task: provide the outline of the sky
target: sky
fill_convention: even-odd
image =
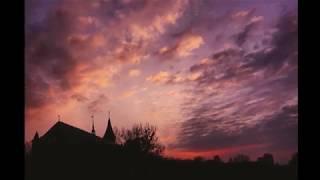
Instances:
[[[58,121],[58,114],[62,121],[87,131],[91,131],[91,114],[94,118],[97,136],[103,136],[107,125],[108,111],[111,111],[111,119],[114,129],[129,128],[138,123],[155,125],[161,142],[166,146],[165,156],[180,158],[192,158],[199,155],[209,159],[218,154],[225,159],[237,154],[247,154],[253,159],[266,153],[272,153],[277,161],[286,162],[297,149],[298,120],[297,69],[298,56],[297,1],[292,0],[91,0],[25,0],[25,7],[25,141],[30,141],[37,130],[40,136]]]

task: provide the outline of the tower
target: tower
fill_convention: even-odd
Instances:
[[[116,137],[113,131],[110,118],[110,113],[109,111],[109,115],[107,127],[104,135],[103,138],[106,142],[113,143],[115,143]]]
[[[94,135],[96,135],[95,129],[94,126],[94,116],[93,115],[91,116],[92,120],[92,129],[91,133]]]
[[[39,136],[38,132],[36,132],[34,137],[32,141],[34,143],[38,142],[39,138]]]
[[[38,132],[36,132],[34,138],[32,140],[32,151],[34,152],[36,148],[38,145],[39,140],[40,140]]]

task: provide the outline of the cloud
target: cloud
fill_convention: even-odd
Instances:
[[[132,77],[136,77],[140,75],[141,73],[142,72],[138,69],[131,69],[128,73],[129,76]]]
[[[235,9],[231,9],[230,11],[222,13],[217,13],[211,9],[214,9],[217,4],[225,4],[207,1],[201,2],[190,2],[190,5],[186,9],[180,26],[176,26],[169,32],[165,42],[160,46],[155,54],[160,56],[160,60],[161,62],[174,59],[183,59],[192,55],[199,48],[204,49],[209,48],[219,50],[223,44],[232,44],[232,46],[237,46],[236,44],[242,45],[248,39],[253,39],[258,37],[261,30],[260,25],[265,17],[259,15],[255,15],[255,8],[249,8],[249,10],[239,11]]]
[[[182,130],[180,136],[179,142],[181,142],[178,147],[193,150],[218,150],[226,148],[234,148],[236,147],[254,144],[265,144],[264,151],[271,152],[275,152],[281,150],[288,150],[297,148],[297,115],[296,106],[291,107],[286,107],[280,111],[264,119],[260,119],[263,122],[251,127],[245,127],[241,132],[235,133],[227,133],[222,131],[218,129],[211,129],[211,132],[207,132],[210,128],[206,128],[209,124],[205,124],[203,119],[192,119],[192,124],[189,120],[184,125]],[[217,120],[216,123],[220,123]]]
[[[172,80],[172,78],[175,78],[168,72],[162,71],[157,74],[147,77],[146,80],[151,82],[160,83],[166,83]]]
[[[154,1],[146,1],[142,0],[130,1],[84,1],[86,0],[72,1],[54,1],[49,4],[45,4],[40,1],[30,1],[26,2],[26,54],[26,108],[40,108],[61,99],[66,96],[71,96],[76,91],[82,90],[87,91],[91,91],[92,82],[87,81],[88,78],[95,79],[95,88],[101,85],[102,89],[114,73],[109,73],[109,75],[102,73],[101,68],[105,69],[127,63],[139,63],[148,56],[148,48],[150,44],[157,40],[160,35],[166,32],[168,26],[175,24],[182,14],[187,3],[186,1],[167,1],[164,3],[158,0]],[[51,97],[51,94],[59,94],[59,96]],[[98,80],[95,76],[100,74]],[[104,80],[100,79],[100,75]]]
[[[84,102],[88,101],[88,98],[80,94],[74,94],[70,97],[78,101],[79,102]]]
[[[232,16],[233,18],[244,17],[248,16],[251,12],[252,11],[248,11],[242,10],[243,11],[239,11],[233,14]]]
[[[185,120],[181,125],[181,130],[178,136],[178,143],[172,144],[172,148],[181,148],[187,150],[216,150],[253,144],[264,144],[263,148],[259,150],[277,152],[297,149],[297,37],[297,25],[295,20],[297,17],[293,14],[288,13],[280,17],[275,27],[278,30],[272,34],[270,42],[258,51],[252,52],[248,49],[242,48],[244,44],[247,35],[242,34],[246,29],[240,33],[243,39],[239,43],[239,38],[234,39],[239,47],[225,48],[191,66],[189,70],[190,73],[200,73],[199,77],[192,81],[193,86],[185,90],[191,95],[182,105],[182,110]],[[261,41],[262,37],[255,41]]]
[[[243,30],[244,31],[242,31],[236,35],[235,34],[235,39],[236,43],[238,46],[242,46],[245,42],[250,34],[250,33],[255,27],[257,23],[258,22],[259,22],[261,18],[255,18],[251,21],[253,22],[248,23]]]
[[[88,105],[88,110],[92,113],[103,112],[103,107],[102,109],[103,105],[104,105],[109,102],[109,98],[105,95],[104,94],[100,94],[96,99],[91,101]]]
[[[146,78],[147,83],[148,82],[151,82],[157,84],[184,84],[188,82],[195,81],[201,76],[201,73],[197,72],[194,73],[184,74],[180,72],[175,73],[171,73],[166,71],[160,71],[159,73],[152,75]]]
[[[198,35],[191,35],[184,37],[179,43],[176,50],[177,55],[181,57],[185,57],[190,55],[192,51],[193,50],[199,48],[204,42],[202,37]]]
[[[28,45],[26,49],[26,84],[27,98],[26,96],[27,106],[34,107],[38,107],[46,103],[50,99],[46,98],[39,98],[47,95],[47,93],[52,86],[56,86],[63,90],[67,90],[71,88],[74,82],[67,78],[70,76],[75,69],[76,63],[68,47],[63,44],[64,39],[63,38],[75,27],[71,20],[73,15],[64,9],[58,9],[58,10],[48,15],[48,22],[43,28],[37,27],[30,27],[29,31],[26,35],[26,42]],[[57,27],[60,27],[58,34],[57,32]]]
[[[136,90],[127,90],[129,91],[125,91],[124,94],[123,92],[121,97],[126,98],[133,96],[135,93],[136,95]]]
[[[174,1],[168,1],[164,3],[158,0],[156,1],[144,1],[144,7],[143,11],[139,12],[130,13],[130,15],[133,15],[132,19],[143,19],[143,21],[137,21],[137,23],[130,24],[129,27],[132,33],[133,39],[140,39],[147,40],[152,39],[156,36],[165,32],[165,27],[169,25],[175,24],[178,18],[182,15],[184,7],[187,5],[187,1],[182,0]],[[146,18],[147,15],[150,18]]]
[[[202,45],[204,44],[204,40],[203,40],[202,36],[194,34],[188,33],[190,34],[185,34],[179,38],[175,44],[173,46],[169,47],[165,46],[161,48],[160,49],[158,53],[163,56],[171,58],[175,57],[179,57],[181,58],[186,57],[191,55],[193,50],[197,49]]]
[[[84,25],[85,26],[98,26],[100,23],[97,18],[96,18],[92,16],[80,16],[78,19],[78,21]]]

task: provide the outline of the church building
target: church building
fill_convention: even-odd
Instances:
[[[120,164],[124,158],[122,149],[120,145],[116,144],[116,135],[115,135],[111,124],[110,115],[106,123],[107,126],[103,137],[96,136],[93,117],[92,115],[92,127],[91,132],[86,131],[70,125],[58,119],[58,120],[42,137],[36,132],[32,142],[31,154],[29,167],[32,169],[29,172],[30,179],[40,180],[45,179],[101,179],[101,177],[105,177],[105,173],[107,170],[109,176],[113,173],[117,172],[123,164]]]
[[[50,128],[44,135],[40,137],[37,131],[32,141],[32,150],[36,147],[47,145],[84,145],[101,144],[116,145],[116,137],[115,135],[111,124],[110,115],[109,116],[107,124],[107,127],[103,137],[100,137],[96,135],[94,124],[93,115],[92,118],[92,128],[91,133],[73,126],[61,121],[60,118],[59,118],[57,123]]]

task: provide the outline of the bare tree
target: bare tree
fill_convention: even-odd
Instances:
[[[148,124],[143,125],[139,124],[140,125],[135,125],[131,128],[133,129],[125,130],[123,129],[120,136],[121,138],[120,142],[121,141],[124,147],[125,148],[131,151],[136,152],[140,152],[146,154],[150,154],[159,155],[163,152],[164,148],[164,146],[160,143],[158,138],[156,134],[156,127]]]
[[[123,140],[124,141],[122,137],[122,133],[126,130],[122,129],[120,129],[116,127],[114,127],[113,130],[116,137],[116,141],[115,139],[116,144],[120,144],[119,145],[123,144]]]

